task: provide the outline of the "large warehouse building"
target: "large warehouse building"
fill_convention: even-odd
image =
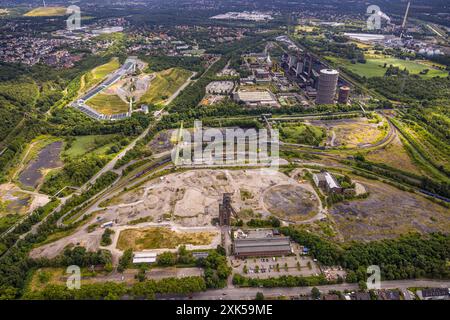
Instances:
[[[339,73],[337,70],[328,69],[324,69],[320,71],[320,72],[316,102],[318,104],[333,104],[336,93],[337,83],[338,83]]]
[[[234,255],[239,258],[252,257],[275,256],[279,256],[288,255],[292,253],[291,243],[289,237],[267,237],[265,238],[250,238],[236,239],[234,242]]]
[[[250,107],[280,107],[280,106],[275,96],[271,92],[267,91],[239,91],[234,94],[234,101],[241,102]]]

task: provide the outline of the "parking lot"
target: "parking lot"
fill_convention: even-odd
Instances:
[[[262,278],[277,277],[285,275],[300,276],[306,276],[319,275],[321,272],[319,268],[312,258],[308,256],[301,255],[297,254],[291,256],[281,257],[251,258],[243,260],[232,260],[233,272],[249,277],[255,277]]]

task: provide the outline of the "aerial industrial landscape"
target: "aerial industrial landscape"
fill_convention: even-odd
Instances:
[[[338,0],[293,1],[211,0],[65,1],[9,0],[0,3],[0,112],[3,119],[0,129],[0,300],[253,300],[272,301],[351,300],[450,300],[450,9],[445,1],[362,1]]]

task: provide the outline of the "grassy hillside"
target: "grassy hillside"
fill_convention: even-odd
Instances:
[[[117,58],[113,58],[107,63],[97,67],[91,71],[84,75],[81,91],[85,91],[100,83],[101,81],[111,73],[118,69],[120,66],[119,60]]]
[[[323,128],[307,125],[300,123],[289,123],[287,124],[283,124],[279,126],[280,136],[282,141],[289,143],[305,144],[310,145],[319,145],[323,141],[326,136],[326,130]]]
[[[112,134],[110,135],[97,135],[81,136],[70,139],[63,154],[64,157],[68,157],[69,159],[73,159],[89,154],[94,154],[99,156],[107,154],[108,150],[115,144],[120,137],[117,135]]]
[[[109,95],[100,93],[89,100],[87,102],[88,105],[96,110],[101,113],[109,115],[127,112],[129,107],[127,103],[126,103],[116,95]]]
[[[191,71],[183,69],[177,68],[173,68],[156,73],[156,78],[152,81],[148,90],[141,98],[140,103],[147,104],[152,104],[157,105],[161,104],[176,92],[186,81],[191,75]]]
[[[39,17],[58,16],[62,16],[66,15],[66,8],[64,7],[38,7],[26,13],[24,16],[31,17]]]
[[[406,68],[410,74],[417,75],[425,79],[436,77],[448,77],[448,72],[444,70],[434,68],[429,62],[420,60],[412,61],[404,60],[391,57],[386,57],[368,58],[365,63],[357,63],[353,64],[347,60],[331,57],[327,57],[328,59],[340,64],[341,66],[362,77],[370,78],[375,77],[381,77],[385,75],[387,68],[391,65],[395,67],[398,67],[402,70]],[[428,71],[425,75],[420,73],[427,69]]]

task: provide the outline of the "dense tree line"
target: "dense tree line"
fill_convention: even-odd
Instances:
[[[204,268],[204,273],[205,283],[207,288],[221,288],[225,287],[228,277],[231,273],[231,268],[228,264],[225,252],[222,247],[218,247],[218,249],[209,253],[208,257],[199,259],[197,265]]]
[[[50,195],[54,195],[65,186],[80,186],[91,178],[96,173],[105,166],[108,160],[94,155],[89,156],[67,161],[63,169],[46,180],[42,186],[41,191]]]
[[[32,212],[29,216],[10,232],[6,235],[1,238],[0,245],[0,256],[3,255],[6,250],[14,245],[22,234],[28,232],[34,224],[38,222],[56,208],[59,203],[59,200],[53,200],[44,206],[38,208]]]
[[[446,263],[450,257],[450,236],[437,233],[427,235],[411,234],[403,236],[397,239],[390,239],[368,242],[354,242],[347,244],[339,245],[307,232],[289,227],[284,227],[279,230],[289,236],[296,242],[309,248],[312,256],[321,263],[328,266],[339,265],[349,270],[347,281],[354,282],[367,279],[366,268],[371,265],[380,265],[382,279],[389,280],[417,278],[423,277],[436,278],[450,278],[450,271]]]
[[[90,284],[83,284],[78,290],[69,290],[65,285],[47,285],[44,289],[37,291],[29,291],[23,297],[23,299],[38,300],[118,300],[126,296],[138,299],[154,299],[156,294],[187,294],[200,291],[204,291],[206,287],[203,278],[199,277],[187,277],[183,278],[168,278],[157,281],[149,280],[137,283],[128,288],[126,284],[120,283],[110,282]]]
[[[394,100],[405,102],[413,102],[418,100],[423,102],[440,99],[450,99],[450,77],[445,78],[437,77],[429,79],[422,79],[417,76],[401,76],[399,77],[373,77],[368,80],[368,86],[374,89],[388,98]]]
[[[12,294],[16,297],[21,295],[24,288],[26,278],[29,271],[35,266],[35,262],[27,256],[36,244],[44,242],[49,235],[59,230],[56,223],[65,214],[91,197],[98,192],[102,190],[112,182],[110,181],[118,176],[114,173],[108,173],[100,177],[90,189],[81,195],[73,198],[63,205],[58,212],[51,213],[58,203],[55,201],[42,208],[38,209],[26,220],[19,225],[12,233],[2,240],[3,246],[9,248],[0,258],[0,298],[4,297],[8,297]],[[48,217],[37,227],[35,232],[29,233],[21,240],[20,237],[48,215]],[[78,248],[76,253],[79,253]]]
[[[236,116],[258,116],[262,114],[272,114],[276,115],[281,114],[285,115],[302,114],[312,114],[323,113],[325,117],[329,114],[340,112],[361,111],[360,107],[357,105],[322,105],[314,107],[305,107],[300,105],[285,107],[274,109],[269,107],[249,108],[245,107],[228,100],[223,103],[211,106],[207,108],[194,105],[184,110],[174,110],[169,114],[164,116],[158,124],[157,126],[158,130],[161,130],[179,127],[181,121],[184,121],[186,128],[196,119],[203,119],[203,121],[210,123],[209,121],[217,121],[213,118],[219,117]],[[374,108],[369,106],[367,109],[368,111]],[[212,117],[212,120],[207,119]]]
[[[82,113],[72,108],[66,108],[64,109],[59,109],[54,111],[51,118],[49,120],[50,124],[54,124],[49,129],[51,134],[59,136],[71,136],[92,135],[115,134],[121,133],[125,136],[135,136],[143,132],[146,127],[151,123],[152,118],[149,116],[139,112],[134,114],[130,117],[119,121],[99,121],[91,119]]]
[[[257,219],[253,218],[247,222],[247,226],[253,228],[262,228],[271,227],[276,228],[280,227],[281,223],[279,219],[273,216],[268,217],[270,218],[264,219]]]
[[[388,166],[384,164],[373,163],[369,161],[364,161],[358,160],[352,163],[352,161],[344,160],[342,163],[353,164],[357,167],[394,180],[417,188],[420,188],[426,191],[445,197],[450,198],[450,183],[442,181],[436,181],[424,176],[418,176],[411,173],[407,172]]]
[[[118,272],[122,272],[126,270],[129,266],[131,266],[133,258],[133,253],[132,249],[126,249],[123,254],[120,258],[119,260],[118,269],[117,267]]]
[[[271,277],[263,279],[246,277],[236,273],[233,277],[233,284],[242,287],[266,287],[270,288],[275,287],[292,287],[313,286],[324,285],[334,283],[327,280],[323,275],[317,276],[309,276],[309,277],[285,275],[278,277]]]
[[[96,180],[94,184],[90,185],[87,191],[84,192],[80,195],[75,195],[70,198],[64,205],[61,209],[59,213],[67,213],[90,199],[95,195],[101,191],[108,187],[118,178],[118,174],[109,170],[108,172],[104,173]],[[66,219],[70,218],[70,214],[64,218]]]
[[[76,265],[80,267],[104,266],[112,261],[112,257],[110,252],[106,250],[99,250],[96,252],[87,251],[85,247],[76,246],[74,247],[66,247],[63,252],[63,253],[52,259],[44,258],[33,260],[30,262],[33,266],[37,268],[48,267],[65,267],[73,265]]]
[[[202,121],[202,125],[205,127],[237,127],[246,129],[248,128],[261,129],[265,126],[259,121],[255,119],[218,119],[220,120],[212,119],[207,119]]]
[[[187,265],[193,265],[196,263],[196,259],[193,256],[192,252],[188,251],[184,245],[183,245],[179,247],[177,253],[168,251],[162,253],[157,256],[157,264],[161,266]]]
[[[43,65],[38,64],[31,67],[17,64],[0,63],[0,115],[4,121],[0,129],[0,151],[4,151],[0,155],[0,178],[2,178],[6,171],[12,166],[27,143],[40,134],[50,134],[60,136],[66,136],[98,134],[122,133],[127,136],[134,136],[142,132],[150,124],[151,116],[135,113],[132,117],[122,121],[108,122],[101,122],[90,119],[82,113],[66,106],[75,98],[80,86],[80,80],[82,75],[93,68],[110,60],[111,56],[99,56],[91,55],[76,64],[75,68],[59,70]],[[50,115],[44,113],[52,107],[54,112]]]

